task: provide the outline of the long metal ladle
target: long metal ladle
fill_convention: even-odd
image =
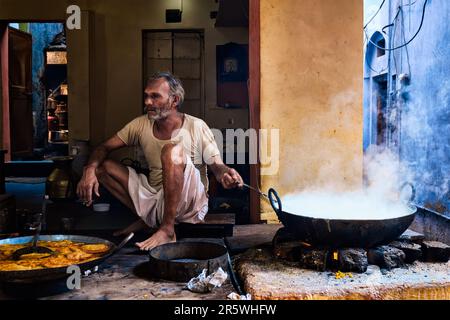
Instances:
[[[34,230],[35,232],[33,236],[32,245],[24,248],[19,249],[13,252],[12,257],[15,260],[20,260],[20,258],[24,255],[35,253],[44,254],[53,254],[52,250],[46,247],[38,246],[37,245],[38,240],[42,226],[42,222],[37,222],[30,226],[30,230]]]

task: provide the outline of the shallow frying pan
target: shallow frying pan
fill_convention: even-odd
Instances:
[[[396,218],[375,220],[351,220],[315,218],[302,215],[302,213],[291,213],[283,211],[282,203],[276,191],[272,187],[268,192],[269,200],[279,219],[288,230],[298,239],[316,246],[325,246],[335,248],[355,247],[362,248],[368,248],[390,243],[398,238],[410,226],[414,219],[417,208],[409,203],[407,206],[410,214]],[[411,186],[412,192],[410,203],[416,194],[414,188],[410,183],[403,185],[402,189],[407,186]]]
[[[74,235],[44,235],[40,236],[39,240],[46,241],[57,241],[68,240],[76,242],[80,242],[94,244],[105,244],[110,247],[110,251],[105,255],[96,259],[84,263],[78,264],[82,272],[89,270],[99,265],[108,258],[116,253],[135,235],[131,233],[117,246],[113,243],[107,240],[95,237]],[[12,271],[0,271],[0,282],[15,282],[28,283],[41,282],[59,279],[69,276],[67,272],[68,265],[64,267],[40,269],[36,270]],[[0,240],[0,244],[24,244],[32,241],[33,236],[27,236]]]

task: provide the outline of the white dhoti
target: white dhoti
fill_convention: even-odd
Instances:
[[[184,181],[181,194],[181,200],[177,207],[175,223],[198,223],[203,222],[208,210],[208,200],[204,185],[201,181],[200,172],[194,165],[188,155],[184,173]],[[147,176],[143,174],[139,174],[132,168],[128,167],[129,173],[128,185],[129,193],[137,213],[149,227],[156,228],[160,226],[164,215],[164,192],[163,188],[158,191],[149,185]]]

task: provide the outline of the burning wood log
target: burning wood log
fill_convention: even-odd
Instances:
[[[300,241],[291,241],[293,242],[289,242],[279,243],[273,247],[273,252],[274,256],[280,259],[282,259],[293,262],[294,261],[298,261],[302,247],[304,247],[304,243]]]
[[[299,263],[301,267],[318,271],[325,271],[327,268],[327,263],[329,250],[323,249],[315,249],[303,248],[300,252],[299,259]]]

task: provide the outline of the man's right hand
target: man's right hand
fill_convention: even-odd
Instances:
[[[92,195],[93,191],[99,198],[99,183],[95,172],[96,168],[92,166],[86,166],[83,171],[83,175],[77,186],[77,193],[78,197],[82,200],[84,205],[89,206],[93,203]]]

